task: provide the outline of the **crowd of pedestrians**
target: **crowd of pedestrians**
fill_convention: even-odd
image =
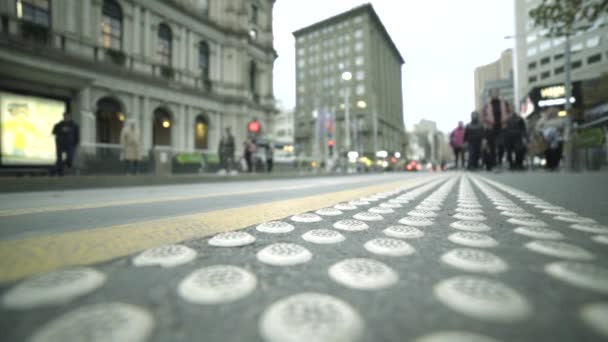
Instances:
[[[563,120],[559,120],[557,116],[557,110],[551,109],[542,112],[541,118],[531,127],[527,127],[525,120],[514,110],[508,102],[500,98],[498,89],[492,89],[490,93],[490,100],[483,108],[481,113],[476,111],[472,112],[470,122],[465,126],[461,120],[458,125],[450,134],[450,144],[453,150],[456,168],[465,168],[469,170],[475,170],[484,169],[490,171],[497,171],[503,169],[503,162],[506,158],[509,170],[516,171],[525,170],[532,162],[532,157],[541,156],[545,161],[544,167],[552,172],[558,169],[562,158],[563,142]],[[525,165],[526,155],[530,156],[528,165]],[[467,156],[465,166],[465,152]]]

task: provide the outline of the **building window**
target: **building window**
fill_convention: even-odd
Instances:
[[[540,61],[540,64],[543,65],[545,65],[549,63],[550,61],[550,57],[544,57],[546,58],[542,58]]]
[[[363,70],[359,70],[357,71],[355,76],[356,80],[364,80],[365,78],[365,74]]]
[[[357,85],[356,89],[356,93],[357,95],[361,95],[365,94],[365,86],[361,84],[360,84],[358,85]]]
[[[528,78],[528,82],[531,83],[533,83],[537,81],[537,77],[535,76],[531,76]]]
[[[256,4],[252,4],[250,10],[250,23],[257,25],[258,23],[258,15],[259,9],[257,5]]]
[[[572,62],[572,69],[576,69],[581,67],[582,65],[582,61],[579,60],[579,61]]]
[[[571,51],[572,53],[576,53],[580,52],[583,48],[583,43],[578,43],[571,46]]]
[[[123,29],[122,25],[123,19],[121,7],[115,0],[104,0],[103,5],[102,12],[101,35],[102,47],[109,48],[116,50],[120,50],[122,45],[122,39]]]
[[[564,54],[562,53],[558,54],[557,53],[554,57],[554,60],[558,60],[563,58],[564,56]]]
[[[545,51],[551,47],[551,41],[546,41],[540,44],[540,51]]]
[[[208,149],[208,140],[209,124],[208,120],[205,116],[201,114],[196,117],[195,124],[195,149]]]
[[[157,52],[158,58],[160,63],[164,65],[170,65],[172,57],[172,36],[171,29],[165,24],[160,24],[158,30],[158,35]]]
[[[361,38],[363,35],[363,30],[361,29],[357,29],[354,33],[354,37],[357,38]]]
[[[528,64],[528,69],[531,70],[535,69],[537,65],[537,63],[536,62],[532,62]]]
[[[593,64],[601,61],[602,56],[600,55],[602,54],[595,54],[597,55],[593,55],[587,58],[587,64]]]
[[[17,4],[17,15],[19,19],[43,26],[48,27],[50,26],[50,7],[49,0],[18,0],[16,4]]]
[[[541,79],[545,79],[550,77],[550,71],[546,71],[542,73],[541,74]]]
[[[96,141],[99,143],[120,144],[120,135],[125,117],[122,111],[120,103],[113,98],[108,97],[104,97],[97,102],[97,109],[95,114],[96,118]]]
[[[355,51],[362,51],[363,49],[363,42],[357,42],[355,45]]]
[[[527,56],[530,57],[536,55],[538,51],[536,47],[532,47],[527,50]]]
[[[158,108],[154,111],[153,134],[153,146],[171,146],[171,127],[172,123],[170,114],[166,110],[162,108]]]
[[[208,80],[209,78],[209,48],[208,43],[204,41],[199,44],[199,67],[201,72],[201,76],[204,80]]]
[[[598,46],[600,41],[600,37],[598,36],[597,36],[589,38],[586,42],[586,46],[590,48],[592,48]]]
[[[251,61],[249,67],[249,89],[251,93],[255,95],[257,94],[256,89],[257,70],[257,66],[255,62],[256,61]]]
[[[536,41],[537,36],[533,32],[533,34],[528,35],[526,41],[528,42],[526,43],[531,43],[535,41]]]
[[[554,75],[562,74],[564,72],[564,68],[563,66],[561,67],[555,68],[554,71]]]
[[[364,57],[362,56],[357,56],[355,59],[355,65],[360,66],[364,64]]]

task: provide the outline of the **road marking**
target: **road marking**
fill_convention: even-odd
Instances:
[[[24,215],[63,211],[76,210],[93,209],[122,206],[148,204],[175,201],[193,200],[218,197],[267,193],[281,191],[296,190],[319,187],[326,187],[326,184],[311,183],[313,184],[306,184],[267,189],[247,190],[218,193],[160,197],[148,198],[143,198],[128,200],[103,202],[72,205],[67,205],[16,209],[0,210],[0,217],[17,216]],[[342,185],[356,183],[360,183],[362,180],[349,180],[347,181],[332,183],[332,185]]]
[[[315,210],[376,193],[402,187],[413,187],[428,182],[429,178],[425,177],[398,182],[293,199],[176,217],[119,225],[103,228],[97,228],[25,239],[0,242],[0,283],[20,279],[26,276],[69,266],[93,264],[132,254],[159,245],[176,243],[205,237],[220,232],[235,230],[268,221],[283,219],[291,215]]]

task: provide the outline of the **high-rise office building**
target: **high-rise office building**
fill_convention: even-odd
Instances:
[[[513,106],[514,105],[513,82],[513,57],[512,50],[508,49],[503,52],[498,60],[492,63],[476,68],[474,73],[475,85],[475,102],[476,110],[480,111],[485,104],[489,102],[489,93],[491,89],[498,89],[500,93],[500,97]]]
[[[342,153],[351,150],[373,157],[376,151],[397,152],[400,148],[401,135],[404,130],[401,77],[401,66],[405,62],[370,3],[366,4],[293,32],[296,42],[296,128],[295,137],[300,154],[315,157],[328,156],[330,150]],[[351,125],[350,146],[347,146],[346,111]],[[346,71],[353,77],[346,81],[342,76]]]

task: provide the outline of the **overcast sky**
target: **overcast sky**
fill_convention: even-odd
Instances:
[[[513,40],[505,40],[504,36],[514,34],[514,0],[371,0],[373,6],[406,62],[402,69],[404,120],[408,127],[423,118],[436,121],[440,129],[445,132],[454,128],[459,120],[468,121],[469,115],[474,108],[474,68],[497,60],[501,52],[515,44]],[[288,108],[295,108],[295,43],[292,32],[367,2],[355,0],[280,0],[275,3],[273,16],[274,44],[279,56],[274,65],[274,96]]]

